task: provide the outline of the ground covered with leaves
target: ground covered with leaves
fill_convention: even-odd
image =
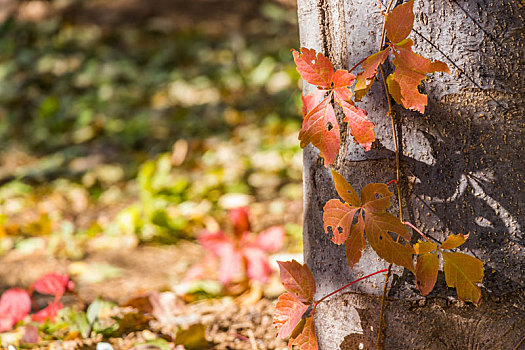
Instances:
[[[298,79],[289,49],[297,46],[296,11],[283,2],[200,1],[159,1],[152,5],[145,1],[55,1],[7,2],[0,14],[0,289],[0,346],[63,349],[255,349],[283,348],[286,344],[276,338],[271,319],[277,296],[284,290],[275,272],[277,261],[301,255],[301,151],[296,137],[301,124]]]

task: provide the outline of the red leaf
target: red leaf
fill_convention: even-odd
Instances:
[[[330,234],[330,228],[333,235],[331,239],[335,244],[343,244],[349,236],[351,227],[356,213],[360,210],[360,207],[354,207],[342,202],[337,199],[332,199],[326,203],[323,209],[323,220],[325,233]]]
[[[418,87],[422,80],[427,78],[425,74],[440,71],[450,73],[448,66],[443,62],[437,60],[433,62],[413,52],[411,47],[413,44],[412,40],[407,39],[398,45],[394,45],[394,54],[395,58],[393,62],[396,67],[395,71],[387,79],[388,88],[390,93],[396,102],[402,105],[406,108],[424,113],[425,107],[427,104],[427,96],[419,92]]]
[[[217,256],[213,254],[206,254],[203,259],[200,263],[191,267],[186,273],[182,281],[184,282],[202,279],[208,278],[213,275],[214,272],[217,271],[218,262],[217,260]]]
[[[273,320],[273,324],[278,330],[278,337],[282,338],[286,338],[290,336],[295,328],[301,320],[303,315],[308,310],[308,305],[303,304],[294,293],[285,293],[279,297],[276,305]]]
[[[68,290],[72,290],[74,287],[74,283],[70,280],[68,275],[63,275],[56,273],[50,273],[43,276],[33,283],[31,289],[36,291],[39,293],[49,295],[54,295],[57,300]]]
[[[357,207],[361,206],[360,198],[353,188],[346,180],[343,176],[336,172],[337,171],[332,170],[331,172],[334,180],[335,187],[337,191],[339,196],[346,202],[353,206]]]
[[[365,230],[368,241],[376,253],[382,258],[388,262],[403,266],[415,273],[412,257],[413,249],[409,246],[403,245],[394,241],[388,232],[392,232],[402,236],[409,238],[407,229],[398,218],[391,214],[386,212],[382,213],[365,212]]]
[[[263,283],[267,282],[268,279],[271,273],[271,270],[266,252],[261,249],[257,246],[253,245],[249,245],[242,248],[243,254],[246,260],[246,273],[249,279],[259,281]]]
[[[346,242],[346,253],[348,265],[352,268],[360,259],[362,255],[362,251],[365,249],[366,245],[364,234],[365,227],[364,222],[363,216],[360,212],[358,215],[358,220],[356,224],[352,226],[349,237]]]
[[[305,302],[313,299],[316,290],[316,286],[314,277],[307,265],[302,265],[293,259],[291,262],[277,262],[280,268],[280,278],[286,290],[295,294],[300,300]]]
[[[250,230],[249,212],[247,207],[241,207],[233,209],[229,212],[229,218],[233,225],[234,234],[237,236],[241,236],[245,232]]]
[[[327,58],[321,53],[316,54],[314,49],[300,48],[301,53],[294,50],[292,50],[294,59],[299,73],[304,80],[309,83],[323,88],[328,89],[331,87],[332,77],[334,73],[334,69],[329,59]]]
[[[350,132],[354,138],[355,142],[363,147],[365,151],[370,151],[372,143],[375,139],[375,134],[374,129],[375,125],[367,119],[367,113],[364,109],[358,108],[354,106],[353,102],[341,102],[340,104],[343,109],[345,116],[344,121],[349,124]]]
[[[258,234],[256,239],[255,244],[263,250],[267,252],[271,253],[279,251],[282,247],[285,234],[285,229],[281,226],[274,226],[265,230]]]
[[[318,344],[315,332],[313,316],[306,318],[304,326],[302,328],[300,333],[295,336],[293,333],[289,341],[289,348],[291,349],[294,345],[298,346],[300,350],[318,350]]]
[[[59,310],[63,308],[63,304],[54,302],[53,303],[49,303],[47,307],[43,309],[32,315],[32,320],[35,321],[42,323],[47,320],[51,321],[55,321],[54,320],[57,315]]]
[[[31,309],[31,300],[29,294],[26,290],[19,288],[11,288],[3,293],[0,299],[0,332],[8,331],[19,321],[23,319],[27,315],[28,315]]]
[[[302,148],[311,143],[320,150],[321,155],[324,159],[326,168],[334,162],[335,158],[338,153],[340,144],[340,137],[339,126],[331,102],[332,94],[330,94],[305,116],[303,120],[302,128],[299,135],[300,144]]]
[[[389,40],[393,43],[398,43],[405,39],[409,35],[412,30],[414,21],[413,6],[414,0],[411,0],[403,4],[394,8],[394,10],[387,14],[385,20],[385,27],[387,32],[387,36]]]
[[[439,259],[437,253],[423,253],[417,257],[416,268],[415,272],[416,278],[416,284],[422,295],[424,296],[428,295],[433,288],[437,280],[439,265]]]
[[[365,70],[357,75],[357,80],[355,88],[354,87],[355,99],[356,101],[360,101],[367,93],[371,87],[377,73],[377,70],[380,64],[384,63],[389,54],[390,48],[387,48],[370,56],[365,60],[362,67]]]

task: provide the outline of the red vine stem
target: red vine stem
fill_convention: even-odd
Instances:
[[[424,234],[416,227],[411,223],[409,222],[403,221],[402,224],[407,225],[409,226],[422,236],[424,238],[428,241],[430,241],[428,237]]]
[[[312,311],[313,315],[318,304],[322,302],[331,296],[345,289],[351,285],[355,283],[380,273],[387,272],[388,269],[384,269],[380,270],[362,277],[353,281],[334,291],[323,297],[319,300],[314,302],[314,305]]]
[[[356,69],[359,66],[369,57],[366,57],[364,58],[355,65],[348,71],[349,73]]]
[[[399,184],[400,178],[400,169],[399,152],[393,112],[389,94],[388,91],[385,74],[382,66],[380,63],[379,67],[381,74],[388,105],[388,111],[387,115],[390,116],[395,149],[396,171],[396,180],[395,182],[398,196],[399,214],[400,220],[403,221],[402,208],[401,193]],[[392,264],[390,262],[385,279],[381,300],[380,315],[377,341],[376,345],[378,350],[382,349],[383,345],[383,336],[382,331],[384,319],[384,312],[389,279],[391,274]],[[386,26],[386,17],[383,23],[379,50],[382,50],[385,42]],[[394,0],[390,0],[386,9],[385,14],[389,13]],[[399,234],[396,241],[397,243],[399,240]]]

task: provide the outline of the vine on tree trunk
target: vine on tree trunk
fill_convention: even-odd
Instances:
[[[427,237],[412,224],[403,220],[399,183],[400,179],[399,149],[390,97],[404,108],[424,113],[427,102],[427,96],[419,92],[418,87],[428,73],[441,72],[451,73],[445,62],[429,60],[412,51],[413,42],[408,36],[412,30],[414,19],[413,8],[414,0],[409,1],[391,10],[392,0],[386,10],[379,52],[364,58],[350,70],[335,70],[328,58],[312,49],[302,48],[298,51],[293,50],[294,61],[303,80],[317,88],[314,92],[303,97],[303,122],[299,137],[303,149],[310,143],[318,148],[327,168],[334,163],[340,147],[340,130],[332,103],[337,103],[343,111],[354,141],[368,151],[375,139],[374,124],[367,119],[367,112],[355,105],[367,94],[380,70],[389,106],[387,115],[391,120],[396,156],[396,178],[387,184],[373,183],[366,185],[359,195],[341,174],[332,169],[335,187],[340,198],[328,200],[323,209],[324,230],[335,244],[345,244],[349,269],[358,263],[367,241],[379,257],[390,263],[388,269],[377,271],[346,285],[318,300],[314,301],[315,287],[314,276],[307,266],[295,262],[279,262],[282,281],[288,292],[280,296],[276,306],[274,321],[279,337],[290,338],[289,347],[296,345],[302,350],[312,350],[317,349],[313,318],[318,304],[334,294],[361,280],[377,274],[386,272],[381,308],[377,347],[381,349],[383,341],[382,328],[384,307],[392,264],[401,266],[414,273],[416,286],[423,296],[429,295],[436,283],[441,255],[447,285],[456,289],[458,298],[478,305],[481,300],[480,284],[483,277],[483,263],[478,259],[464,253],[449,251],[457,248],[465,242],[469,235],[452,234],[440,245],[429,241]],[[399,205],[399,217],[388,212],[393,194],[388,188],[391,183],[395,183]],[[386,78],[381,65],[393,54],[394,72]],[[422,238],[412,245],[408,227],[420,234]],[[355,76],[351,72],[360,65],[364,70]],[[385,33],[388,41],[385,48]]]

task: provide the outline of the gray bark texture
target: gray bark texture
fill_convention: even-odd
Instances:
[[[429,101],[424,115],[395,106],[397,134],[400,141],[402,178],[401,182],[404,217],[437,243],[452,233],[471,234],[462,250],[484,261],[483,297],[480,307],[458,301],[455,290],[447,287],[441,270],[435,290],[426,298],[421,297],[415,286],[413,273],[394,266],[388,296],[383,333],[385,349],[514,349],[525,335],[525,215],[524,151],[525,139],[524,42],[524,2],[508,0],[454,0],[432,1],[416,0],[414,7],[416,18],[411,38],[415,41],[414,51],[426,57],[447,62],[453,74],[435,73],[421,86]],[[301,46],[316,49],[329,57],[337,68],[348,68],[378,50],[386,1],[368,0],[298,0]],[[333,244],[323,230],[323,206],[329,199],[338,198],[329,169],[325,168],[317,150],[310,144],[304,151],[304,258],[316,277],[318,298],[353,280],[388,266],[368,246],[359,262],[351,271],[347,265],[344,247]],[[320,349],[372,349],[376,347],[384,275],[377,275],[318,305],[315,322]],[[332,167],[344,176],[357,191],[369,182],[387,182],[395,177],[394,145],[383,85],[380,77],[358,107],[364,108],[376,126],[376,140],[371,151],[365,152],[355,144],[337,111],[343,134],[340,154]],[[385,68],[388,74],[394,67],[387,61]],[[310,92],[312,87],[305,83],[304,92]],[[398,213],[394,202],[393,213]]]

